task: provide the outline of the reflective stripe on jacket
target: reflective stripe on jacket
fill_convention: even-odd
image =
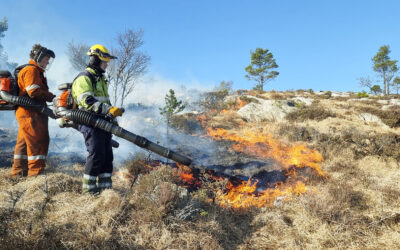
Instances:
[[[47,84],[47,80],[44,75],[44,70],[40,68],[36,62],[32,59],[28,62],[33,65],[28,65],[21,70],[18,75],[19,96],[27,95],[31,98],[39,101],[44,104],[48,101],[52,101],[54,95],[50,92]],[[19,106],[16,111],[16,117],[30,117],[34,115],[38,115],[40,113],[31,109]]]
[[[91,73],[95,76],[96,83],[92,83],[90,77],[84,75],[77,77],[74,81],[72,85],[72,95],[77,104],[80,109],[84,108],[84,109],[92,111],[98,113],[106,114],[111,106],[108,91],[108,86],[104,76],[99,76],[94,69],[88,67],[85,70]]]

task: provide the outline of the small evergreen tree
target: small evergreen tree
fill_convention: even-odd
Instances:
[[[267,49],[257,48],[254,52],[250,51],[251,55],[251,63],[245,69],[247,73],[246,78],[250,80],[255,80],[257,83],[253,89],[259,90],[263,90],[264,86],[264,83],[275,78],[279,75],[279,72],[272,70],[279,67],[276,62],[274,58],[272,53]]]
[[[375,95],[380,94],[378,93],[382,93],[382,90],[380,86],[378,85],[373,85],[370,89],[370,93],[374,94]]]
[[[165,106],[162,108],[160,108],[160,115],[165,119],[167,126],[167,142],[169,139],[169,128],[171,121],[172,116],[184,110],[186,106],[185,104],[184,104],[176,98],[175,93],[173,89],[169,89],[169,94],[167,93],[165,97]]]
[[[0,21],[0,39],[4,37],[5,36],[4,32],[8,30],[8,25],[6,16],[5,18],[4,16],[3,21]],[[3,47],[0,43],[0,54],[2,51]]]
[[[398,70],[397,64],[397,60],[391,60],[389,56],[390,52],[391,52],[389,47],[390,46],[386,45],[381,47],[377,53],[372,59],[374,65],[373,66],[373,70],[379,74],[381,76],[383,84],[383,92],[385,95],[389,95],[390,91],[389,86],[391,85],[391,81],[395,74]]]
[[[392,87],[393,85],[396,91],[397,96],[399,94],[400,84],[400,76],[399,78],[398,76],[394,78],[392,82]]]
[[[0,69],[4,70],[5,69],[12,71],[17,67],[17,63],[14,63],[8,62],[8,58],[7,54],[4,50],[2,45],[0,42]],[[3,21],[0,21],[0,40],[6,35],[4,34],[8,29],[8,24],[6,16],[5,18],[4,16]]]

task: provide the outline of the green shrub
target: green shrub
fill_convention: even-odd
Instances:
[[[369,96],[366,91],[362,90],[364,91],[357,93],[357,96],[361,98],[368,97],[369,97]]]
[[[255,98],[254,98],[247,96],[240,96],[240,97],[239,99],[248,103],[254,102],[255,103],[259,103],[259,101]]]

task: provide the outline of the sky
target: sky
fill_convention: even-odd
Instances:
[[[31,46],[38,42],[56,52],[56,59],[48,73],[48,78],[58,83],[71,81],[77,75],[69,64],[66,52],[68,43],[72,41],[91,45],[99,43],[109,48],[116,44],[115,36],[127,29],[144,30],[142,51],[151,57],[148,71],[135,91],[131,100],[149,95],[156,96],[158,101],[172,87],[184,86],[187,88],[210,89],[216,86],[222,81],[233,81],[233,89],[251,89],[256,83],[245,78],[246,73],[244,69],[250,62],[250,51],[259,47],[269,49],[275,57],[280,75],[274,80],[267,83],[264,89],[281,91],[303,89],[342,91],[360,91],[357,78],[369,76],[373,79],[379,79],[372,69],[372,58],[382,45],[389,45],[392,51],[390,55],[392,59],[400,60],[400,42],[399,21],[400,1],[342,0],[294,0],[290,1],[250,0],[246,1],[234,0],[210,0],[196,1],[192,0],[106,1],[101,0],[89,1],[0,0],[0,18],[7,17],[9,28],[1,42],[11,62],[26,63]]]

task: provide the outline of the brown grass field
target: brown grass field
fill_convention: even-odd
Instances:
[[[305,143],[310,148],[318,151],[324,157],[320,167],[327,177],[307,180],[307,191],[261,207],[235,208],[219,204],[215,198],[215,190],[224,186],[226,182],[220,181],[190,192],[184,187],[174,168],[164,165],[151,171],[139,171],[140,164],[134,161],[126,163],[126,172],[139,176],[134,183],[121,172],[113,176],[113,190],[107,190],[96,196],[80,194],[83,165],[73,164],[64,168],[58,168],[54,162],[48,166],[46,175],[30,178],[14,179],[10,177],[11,167],[0,169],[0,249],[7,249],[398,249],[400,245],[400,129],[395,125],[400,116],[397,109],[382,110],[377,98],[370,98],[367,102],[307,93],[307,97],[315,99],[311,106],[300,105],[282,121],[264,121],[256,123],[242,120],[237,115],[233,104],[228,111],[215,110],[200,119],[194,116],[182,116],[174,125],[186,132],[185,121],[190,123],[201,122],[203,127],[223,128],[232,133],[245,129],[268,132],[286,144]],[[303,94],[298,91],[289,93],[281,92],[251,94],[259,98],[280,100]],[[380,117],[382,123],[362,121],[359,117],[360,113],[369,113]],[[190,208],[196,211],[189,219],[179,216]]]

